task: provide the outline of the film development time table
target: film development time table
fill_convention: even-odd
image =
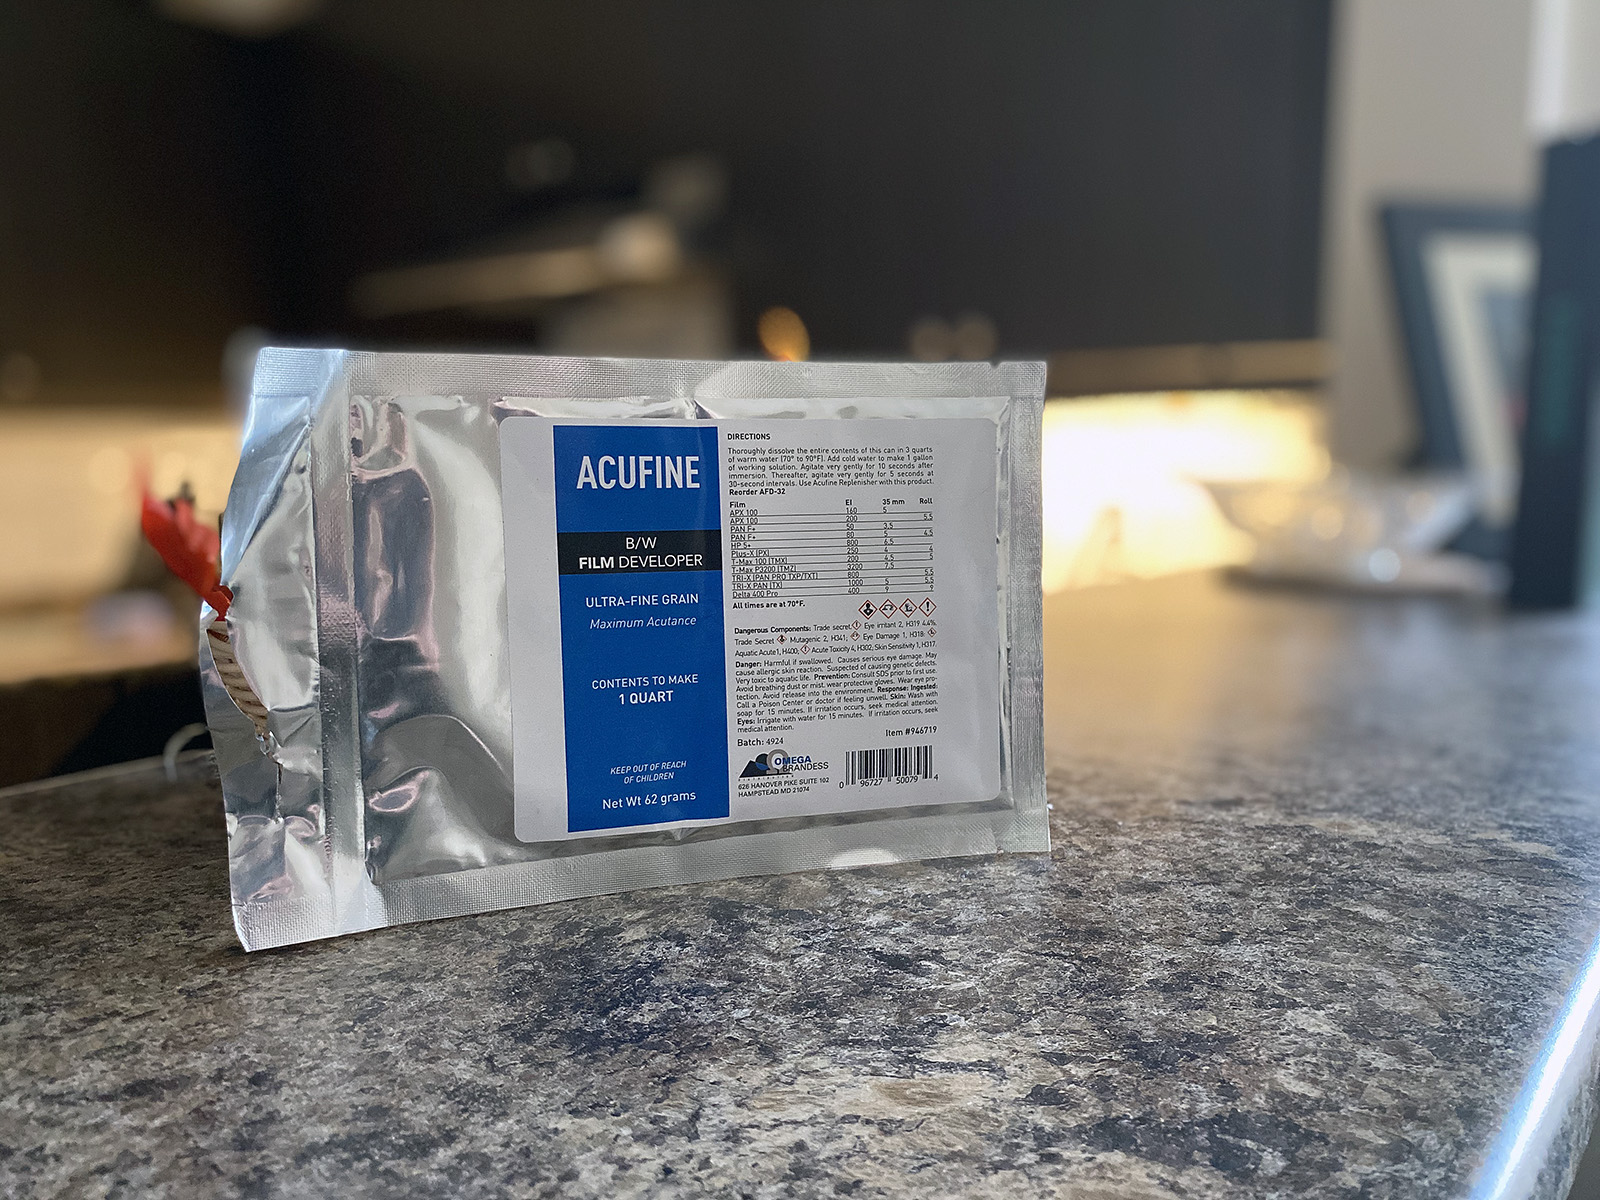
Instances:
[[[733,591],[735,600],[775,597],[797,598],[920,593],[921,603],[886,601],[881,607],[868,600],[861,607],[864,616],[933,611],[935,522],[932,509],[908,509],[901,500],[885,498],[880,509],[865,509],[848,500],[838,509],[817,511],[765,511],[753,504],[733,502],[730,515]]]

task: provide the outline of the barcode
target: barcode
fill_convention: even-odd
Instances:
[[[926,779],[933,777],[933,746],[915,746],[851,751],[846,754],[846,785],[853,784],[859,781],[899,777],[916,777]]]

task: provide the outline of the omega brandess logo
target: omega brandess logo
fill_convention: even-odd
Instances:
[[[827,770],[827,762],[818,762],[808,755],[792,755],[780,747],[760,754],[750,760],[741,774],[741,778],[761,777],[788,774],[798,771],[808,771]]]

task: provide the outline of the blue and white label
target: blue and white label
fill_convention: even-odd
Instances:
[[[559,577],[568,833],[722,818],[729,816],[721,532],[717,431],[709,426],[661,426],[643,422],[627,426],[554,426],[553,431],[555,519]]]
[[[987,801],[1000,791],[1000,638],[997,608],[995,425],[984,419],[849,420],[579,421],[517,416],[501,422],[516,837],[532,842],[795,816]]]

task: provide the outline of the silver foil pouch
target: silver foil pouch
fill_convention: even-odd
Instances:
[[[1044,373],[1041,363],[907,365],[651,361],[269,349],[259,356],[242,455],[223,521],[221,578],[235,596],[224,623],[202,613],[205,696],[225,796],[233,913],[243,946],[258,949],[395,924],[650,886],[1048,847],[1042,743],[1039,434]]]

